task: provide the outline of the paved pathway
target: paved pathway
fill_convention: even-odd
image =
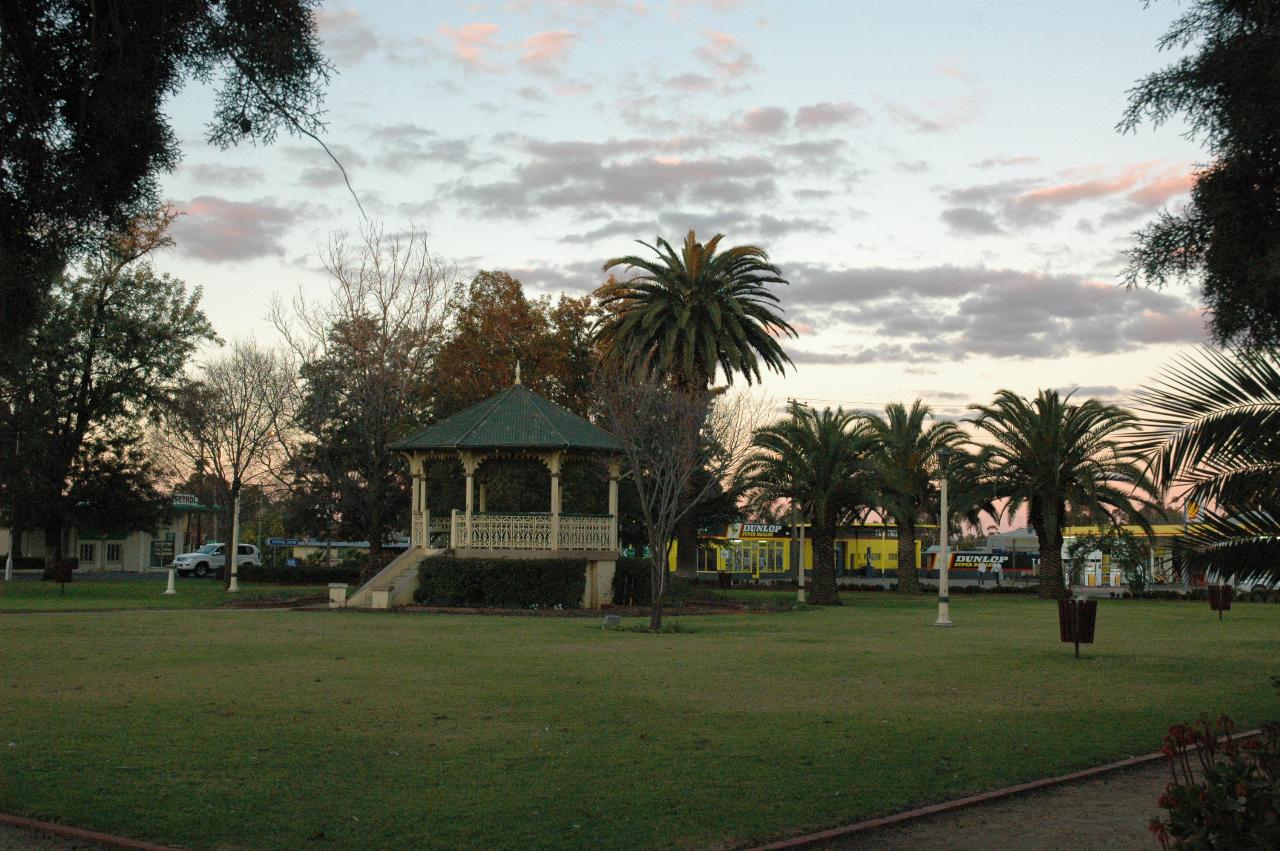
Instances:
[[[933,851],[975,851],[998,848],[1004,851],[1037,851],[1041,849],[1071,849],[1077,851],[1138,851],[1159,849],[1147,828],[1148,821],[1162,813],[1155,803],[1169,777],[1168,765],[1162,760],[1139,767],[1114,771],[1094,779],[1072,782],[1048,789],[919,820],[900,826],[853,837],[822,847],[863,851],[906,851],[910,849],[929,849]]]

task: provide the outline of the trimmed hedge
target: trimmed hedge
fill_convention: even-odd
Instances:
[[[513,608],[580,608],[585,589],[587,560],[457,558],[449,556],[432,556],[422,560],[419,566],[419,585],[414,598],[419,604],[435,606]]]
[[[43,570],[45,566],[45,561],[43,556],[14,556],[14,570]],[[0,570],[7,563],[8,553],[0,554]]]
[[[306,566],[274,568],[266,566],[245,565],[238,568],[237,575],[239,580],[247,582],[255,582],[284,585],[322,585],[330,583],[338,583],[359,584],[360,576],[359,569],[339,567]]]
[[[652,595],[651,564],[648,559],[619,557],[616,561],[612,583],[613,597],[613,604],[617,606],[641,606],[650,604]]]

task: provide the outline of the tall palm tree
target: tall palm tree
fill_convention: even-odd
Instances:
[[[781,317],[778,297],[767,285],[787,283],[764,249],[749,244],[718,251],[723,235],[718,234],[705,244],[697,242],[695,231],[689,230],[679,254],[663,238],[639,243],[654,252],[656,259],[632,255],[611,259],[602,266],[605,273],[621,267],[638,273],[621,281],[613,277],[595,293],[606,311],[596,326],[596,336],[607,356],[649,368],[689,393],[705,393],[719,369],[728,384],[740,373],[749,383],[761,380],[761,365],[780,374],[791,361],[777,341],[781,335],[795,337],[794,328]]]
[[[1185,497],[1202,507],[1196,523],[1188,528],[1187,541],[1192,547],[1191,566],[1198,571],[1215,571],[1224,576],[1280,578],[1280,354],[1275,351],[1217,350],[1204,348],[1176,359],[1155,381],[1135,394],[1144,431],[1135,448],[1150,453],[1153,479],[1163,487],[1185,491]]]
[[[820,411],[792,402],[786,417],[756,432],[752,444],[753,449],[742,469],[745,490],[756,502],[771,503],[786,499],[811,519],[814,560],[810,601],[821,606],[838,603],[835,574],[835,538],[838,527],[868,503],[872,440],[865,424],[854,413],[826,408]]]
[[[974,424],[990,436],[989,461],[994,496],[1008,498],[1011,512],[1026,504],[1040,546],[1040,597],[1064,598],[1070,594],[1063,580],[1061,551],[1068,510],[1093,517],[1098,523],[1118,518],[1137,524],[1150,534],[1150,525],[1139,509],[1155,507],[1149,496],[1156,488],[1147,476],[1141,457],[1119,436],[1134,429],[1137,420],[1127,410],[1092,399],[1074,405],[1055,390],[1042,390],[1031,400],[1008,390],[1000,390],[991,404],[969,406],[980,413]]]
[[[917,399],[908,410],[901,402],[886,405],[884,415],[867,414],[865,420],[874,438],[879,506],[894,519],[897,529],[898,550],[897,563],[898,591],[918,595],[920,589],[915,552],[916,524],[935,502],[934,480],[937,474],[938,451],[944,447],[954,450],[965,441],[964,434],[952,422],[936,421],[926,426],[926,420],[933,415],[930,407]]]
[[[694,230],[689,231],[679,253],[664,239],[657,237],[654,244],[640,241],[655,257],[627,256],[610,259],[602,266],[605,272],[621,269],[636,273],[622,280],[612,277],[595,293],[605,311],[595,326],[595,338],[606,358],[619,365],[649,369],[694,400],[705,403],[718,369],[728,384],[739,374],[750,383],[761,380],[762,368],[782,373],[791,361],[778,342],[781,336],[796,337],[794,328],[782,318],[778,298],[768,285],[788,284],[765,250],[750,244],[718,250],[724,235],[718,234],[705,244],[699,243]],[[696,571],[697,527],[694,513],[688,514],[677,535],[678,566],[682,572]]]

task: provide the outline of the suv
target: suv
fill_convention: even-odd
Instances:
[[[192,574],[198,577],[205,577],[218,572],[223,568],[225,561],[224,544],[211,541],[192,553],[181,554],[175,557],[173,564],[179,574],[185,576]],[[261,565],[260,553],[256,546],[245,544],[238,544],[237,567]]]

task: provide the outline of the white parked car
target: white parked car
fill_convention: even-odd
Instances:
[[[224,543],[210,542],[201,547],[197,551],[176,556],[173,565],[179,574],[185,576],[193,574],[198,577],[204,577],[215,574],[222,569],[225,562]],[[242,567],[250,565],[257,566],[261,564],[260,552],[256,546],[244,544],[238,544],[237,566]]]

